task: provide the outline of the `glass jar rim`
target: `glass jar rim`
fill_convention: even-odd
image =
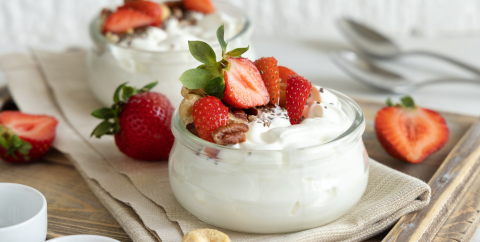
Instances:
[[[335,145],[344,142],[350,138],[355,134],[362,135],[365,128],[365,121],[363,112],[360,106],[352,99],[346,95],[333,89],[324,88],[331,92],[335,95],[349,107],[354,113],[354,117],[351,124],[348,129],[344,131],[341,135],[331,140],[321,144],[298,148],[289,149],[273,150],[256,150],[246,149],[244,151],[249,151],[257,153],[270,152],[280,152],[303,151],[311,149],[316,149],[320,147],[324,147],[330,145]],[[198,137],[193,134],[187,130],[180,117],[179,112],[177,107],[173,115],[172,120],[171,128],[173,132],[174,136],[177,132],[185,136],[200,145],[205,146],[213,147],[219,149],[225,149],[235,151],[241,151],[245,149],[243,149],[221,145],[209,142]],[[179,140],[176,136],[175,139]],[[185,145],[182,141],[179,141]]]
[[[123,50],[134,51],[141,53],[169,54],[176,53],[190,53],[189,50],[181,50],[159,51],[155,51],[143,50],[124,46],[114,43],[110,41],[101,33],[99,28],[100,14],[91,20],[89,27],[90,37],[95,43],[95,39],[102,41],[101,44],[112,45]],[[247,14],[243,11],[237,9],[239,12],[243,21],[243,26],[241,30],[236,34],[232,37],[224,41],[228,42],[233,41],[247,33],[252,26]],[[220,3],[227,7],[232,8],[236,8],[226,1],[216,0],[215,3]],[[212,48],[219,48],[221,44],[217,43],[210,44]]]

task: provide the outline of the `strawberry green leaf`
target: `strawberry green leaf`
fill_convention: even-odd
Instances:
[[[394,106],[394,105],[390,98],[387,98],[386,102],[387,106],[391,107]]]
[[[114,98],[114,103],[116,103],[120,101],[120,93],[123,88],[127,83],[124,83],[119,86],[117,88],[114,93],[113,100]]]
[[[416,107],[414,102],[412,98],[413,97],[407,96],[401,98],[401,103],[403,107],[410,108],[414,108]]]
[[[19,153],[23,154],[25,159],[28,160],[29,158],[25,156],[25,155],[29,154],[30,150],[32,147],[33,146],[29,143],[25,141],[23,141],[21,146],[18,149]]]
[[[92,112],[91,115],[97,118],[102,119],[109,119],[114,117],[114,115],[112,109],[108,108],[101,108]]]
[[[209,95],[214,96],[221,100],[222,100],[224,96],[225,86],[225,82],[223,78],[221,77],[217,77],[208,81],[204,88],[205,92]]]
[[[197,69],[202,69],[207,71],[211,74],[213,78],[222,76],[222,72],[221,71],[222,67],[221,63],[218,62],[213,65],[206,65],[204,64],[197,67]]]
[[[216,33],[218,41],[222,49],[222,55],[223,57],[226,51],[226,48],[228,44],[228,43],[225,42],[224,37],[224,25],[222,22],[222,25],[218,28]]]
[[[128,86],[124,86],[122,92],[122,97],[124,101],[126,101],[133,95],[137,94],[136,90],[132,87]]]
[[[226,53],[226,56],[235,57],[239,57],[249,49],[249,46],[248,46],[244,48],[237,48],[233,50]]]
[[[99,124],[93,131],[91,134],[91,136],[95,136],[95,137],[99,138],[104,135],[107,134],[111,133],[110,131],[112,127],[114,124],[111,123],[107,120],[105,120]]]
[[[141,89],[141,90],[148,91],[150,90],[158,84],[158,81],[157,81],[150,83],[145,86],[142,88]]]
[[[200,62],[208,65],[212,65],[216,63],[216,55],[213,49],[206,43],[202,41],[188,41],[189,47],[190,52],[194,58]]]
[[[181,81],[183,85],[189,89],[198,89],[204,87],[207,82],[212,78],[212,74],[208,71],[203,69],[190,69],[186,71],[180,76],[180,81]]]

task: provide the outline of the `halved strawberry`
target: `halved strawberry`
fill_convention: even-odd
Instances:
[[[31,115],[22,113],[18,111],[5,111],[0,114],[0,157],[8,162],[17,163],[26,163],[35,161],[42,157],[49,149],[55,137],[55,129],[58,121],[52,117],[44,115]]]
[[[257,67],[249,60],[245,58],[238,58],[228,57],[226,60],[228,64],[224,73],[225,87],[225,91],[223,100],[226,104],[238,109],[246,109],[252,107],[266,105],[270,101],[270,97]]]
[[[106,21],[103,29],[103,33],[107,32],[120,33],[126,32],[131,29],[138,27],[150,25],[156,22],[154,18],[145,14],[141,12],[130,9],[119,9],[114,13],[109,16]]]
[[[396,158],[412,163],[420,163],[432,153],[439,149],[448,141],[449,131],[446,123],[441,115],[431,110],[417,107],[414,103],[412,98],[407,96],[401,99],[402,103],[394,106],[388,99],[387,103],[389,106],[382,109],[378,112],[375,121],[375,131],[381,144],[389,154]]]
[[[213,5],[210,0],[183,0],[182,2],[186,9],[193,11],[201,12],[205,14],[208,14],[216,11]]]
[[[211,133],[221,126],[227,125],[228,121],[228,108],[217,98],[213,96],[209,96],[197,100],[193,106],[192,113],[193,118],[195,126],[201,138],[207,141],[214,143]]]
[[[124,5],[118,8],[118,10],[126,10],[131,9],[145,14],[153,18],[154,20],[155,21],[151,24],[154,26],[161,26],[162,22],[162,10],[159,4],[150,1],[140,0],[136,0],[138,1],[133,1],[125,3]]]
[[[273,57],[263,57],[254,62],[260,72],[261,75],[270,96],[270,103],[275,105],[279,104],[280,94],[279,70],[277,64],[277,60]]]
[[[301,121],[303,111],[309,95],[312,86],[310,82],[301,76],[296,75],[288,76],[287,82],[286,93],[286,107],[289,118],[292,125],[297,124]]]

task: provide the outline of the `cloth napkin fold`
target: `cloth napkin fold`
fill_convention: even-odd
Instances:
[[[22,110],[28,112],[49,114],[59,118],[60,123],[54,146],[63,152],[69,154],[76,163],[78,169],[90,179],[96,180],[101,188],[112,197],[131,207],[138,217],[125,213],[120,217],[114,209],[109,209],[125,229],[134,241],[181,241],[181,237],[190,230],[200,228],[216,228],[199,220],[186,211],[175,199],[168,180],[168,168],[166,162],[141,162],[132,160],[118,151],[112,137],[90,138],[90,133],[100,120],[90,117],[91,111],[101,107],[91,93],[86,81],[85,52],[81,51],[73,52],[53,53],[36,50],[34,62],[31,57],[24,55],[11,55],[0,58],[0,67],[4,72],[15,100]],[[257,235],[218,229],[229,235],[233,241],[360,241],[379,233],[393,224],[403,215],[422,208],[428,204],[430,197],[430,187],[420,180],[389,168],[371,159],[369,182],[365,193],[360,202],[348,213],[340,219],[321,227],[294,233],[273,235]],[[100,198],[108,209],[112,200]],[[141,231],[152,236],[137,236],[134,231]],[[139,223],[127,223],[130,219]]]

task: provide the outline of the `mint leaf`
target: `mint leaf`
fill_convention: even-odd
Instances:
[[[394,106],[393,103],[390,98],[387,98],[386,102],[387,106],[391,107]]]
[[[101,108],[92,112],[91,115],[97,118],[102,119],[109,119],[114,117],[114,115],[112,109],[108,108]]]
[[[228,43],[225,42],[224,37],[224,25],[222,22],[222,25],[218,28],[216,33],[218,41],[219,42],[222,49],[222,56],[224,56]]]
[[[188,41],[189,48],[190,52],[194,58],[200,62],[201,62],[208,65],[212,65],[217,62],[216,61],[216,55],[212,48],[206,43],[202,41]]]
[[[207,82],[212,78],[212,74],[208,71],[203,69],[190,69],[186,71],[180,76],[180,81],[181,81],[183,85],[189,89],[198,89],[204,87]]]
[[[239,57],[249,49],[249,46],[248,46],[244,48],[237,48],[233,50],[226,53],[226,56],[235,57]]]
[[[222,76],[221,69],[222,69],[222,65],[218,62],[213,65],[206,65],[204,64],[197,67],[197,69],[202,69],[207,71],[211,74],[213,78]]]
[[[224,96],[225,86],[225,82],[223,78],[221,77],[217,77],[208,81],[204,88],[205,92],[209,95],[214,96],[221,100],[222,100]]]
[[[401,103],[403,107],[410,108],[414,108],[416,107],[414,102],[412,98],[413,97],[407,96],[401,98]]]

